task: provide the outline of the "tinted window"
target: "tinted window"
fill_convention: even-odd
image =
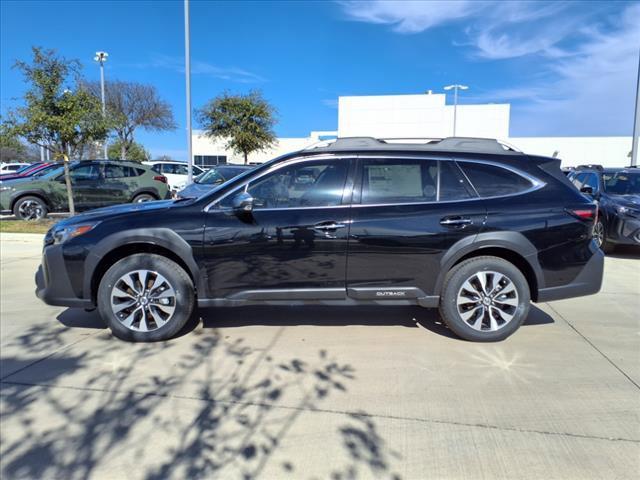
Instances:
[[[585,178],[583,182],[582,186],[588,186],[592,188],[593,192],[599,191],[598,190],[598,178],[596,174],[594,173],[588,173]]]
[[[471,194],[466,181],[456,165],[451,162],[439,162],[434,160],[380,159],[364,160],[362,187],[362,204],[389,203],[401,203],[447,201],[471,198]]]
[[[152,166],[151,169],[157,173],[162,173],[162,165],[160,164],[156,164]]]
[[[303,162],[282,168],[261,178],[250,184],[247,190],[254,198],[255,208],[287,208],[333,206],[341,203],[349,162],[345,161],[339,161],[325,162],[319,161],[317,162]]]
[[[131,168],[129,167],[125,167],[120,165],[108,164],[105,167],[105,178],[119,178],[123,177],[128,176],[125,171],[125,168]]]
[[[489,197],[515,194],[524,191],[532,186],[531,182],[525,178],[504,168],[486,164],[467,162],[459,162],[460,166],[469,179],[471,183],[481,197]]]
[[[98,165],[85,165],[73,169],[70,173],[71,178],[75,181],[88,180],[97,180],[99,177],[99,170]]]
[[[622,195],[627,195],[632,194],[636,195],[640,194],[640,174],[636,173],[620,172],[614,173],[605,173],[603,176],[604,188],[607,193]]]
[[[579,173],[574,175],[571,179],[571,181],[576,188],[580,189],[583,182],[587,174],[585,173]]]

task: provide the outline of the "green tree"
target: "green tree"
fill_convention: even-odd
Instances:
[[[112,128],[117,138],[121,149],[117,157],[123,160],[129,159],[136,147],[134,135],[137,128],[149,131],[166,131],[175,130],[176,126],[170,104],[161,99],[157,90],[154,86],[135,82],[110,81],[105,83],[105,101],[107,113]],[[101,98],[100,82],[89,82],[84,84],[85,88],[97,99]]]
[[[6,162],[16,160],[21,160],[26,151],[25,146],[20,141],[18,136],[9,124],[3,121],[0,124],[0,162]]]
[[[226,140],[226,147],[244,156],[244,163],[248,164],[248,155],[253,152],[264,150],[272,146],[276,139],[273,129],[276,122],[276,109],[267,102],[259,91],[252,91],[245,95],[232,95],[226,92],[212,100],[196,112],[196,116],[207,137]]]
[[[127,152],[126,160],[141,162],[146,161],[150,159],[150,153],[139,143],[134,142],[127,147]],[[108,147],[108,158],[115,160],[125,160],[121,157],[122,151],[122,141],[119,139],[111,143]]]
[[[29,87],[24,96],[25,105],[11,112],[11,130],[31,144],[42,146],[52,152],[54,158],[68,159],[67,154],[72,155],[86,145],[106,138],[109,128],[108,123],[102,115],[100,102],[86,90],[80,87],[79,74],[82,65],[76,60],[69,60],[56,55],[55,51],[36,47],[32,47],[33,57],[31,63],[17,61],[14,66],[23,73],[26,82]],[[63,161],[70,213],[75,214],[68,161]]]

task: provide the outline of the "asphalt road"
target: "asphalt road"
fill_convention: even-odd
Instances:
[[[34,297],[33,274],[39,262],[40,236],[1,235],[0,378],[0,476],[4,479],[164,479],[207,478],[322,479],[391,478],[396,479],[481,478],[554,479],[638,479],[640,454],[640,256],[626,255],[607,258],[603,292],[593,296],[535,306],[524,326],[508,340],[498,344],[474,344],[456,339],[440,324],[436,312],[417,308],[247,308],[206,310],[183,336],[161,344],[128,344],[111,337],[95,313],[46,306]]]

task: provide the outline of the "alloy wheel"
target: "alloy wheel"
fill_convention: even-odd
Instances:
[[[44,212],[42,207],[40,203],[34,200],[24,200],[20,205],[18,209],[20,216],[23,220],[38,220],[44,217]]]
[[[599,221],[594,224],[593,231],[593,237],[596,241],[598,247],[602,247],[604,240],[605,233],[604,232],[604,226],[601,221],[600,223]]]
[[[472,328],[478,331],[486,332],[499,330],[505,327],[514,317],[519,304],[519,298],[517,290],[512,280],[507,276],[501,273],[493,271],[482,271],[474,274],[463,283],[457,294],[457,311],[463,321]]]
[[[111,309],[116,318],[128,329],[139,332],[146,332],[156,330],[170,321],[174,314],[176,307],[176,293],[174,288],[165,277],[157,272],[148,270],[136,270],[121,276],[113,285],[111,295]]]

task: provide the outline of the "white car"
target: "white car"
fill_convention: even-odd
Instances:
[[[26,163],[20,163],[16,162],[14,163],[4,163],[0,164],[0,175],[11,174],[15,173],[20,169],[31,164]]]
[[[186,162],[168,161],[145,161],[144,164],[151,166],[152,169],[158,173],[163,175],[167,178],[170,191],[178,191],[183,189],[187,185],[188,175],[188,168]],[[193,176],[194,178],[204,172],[204,170],[197,166],[193,165]]]

